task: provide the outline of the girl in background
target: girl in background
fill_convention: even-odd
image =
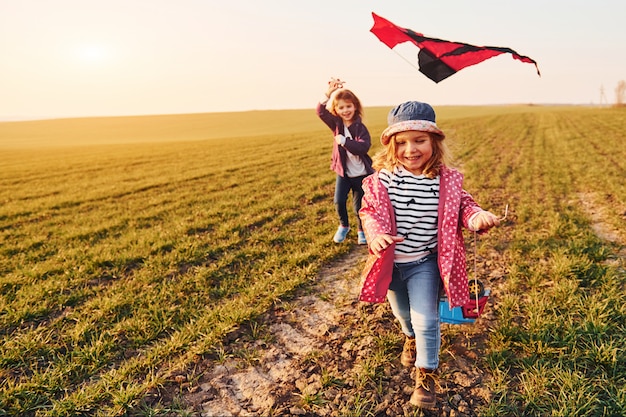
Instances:
[[[336,180],[334,201],[339,221],[339,225],[333,238],[333,242],[340,243],[344,241],[350,229],[347,206],[348,195],[352,192],[352,200],[357,223],[357,242],[361,245],[367,244],[367,242],[358,213],[360,209],[363,195],[362,181],[367,176],[373,173],[372,161],[368,154],[371,144],[371,138],[368,130],[362,121],[363,111],[360,101],[354,93],[347,89],[343,89],[343,81],[331,78],[324,96],[317,106],[317,114],[333,133],[334,140],[330,167],[336,174]]]

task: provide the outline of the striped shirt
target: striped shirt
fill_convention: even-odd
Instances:
[[[416,176],[402,167],[396,167],[392,173],[385,169],[380,170],[379,177],[387,189],[395,213],[398,236],[405,237],[404,241],[396,243],[395,254],[395,263],[401,263],[412,262],[436,251],[437,245],[438,211],[440,181],[439,176],[431,179],[422,175]]]

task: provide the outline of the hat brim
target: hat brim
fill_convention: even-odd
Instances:
[[[392,136],[397,133],[413,130],[434,133],[442,137],[442,139],[445,138],[445,134],[439,129],[435,123],[427,120],[409,120],[396,123],[386,128],[381,135],[381,143],[386,146]]]

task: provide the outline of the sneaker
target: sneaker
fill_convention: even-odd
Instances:
[[[350,230],[349,227],[339,226],[332,240],[336,243],[340,243],[344,241],[347,235],[349,230]]]
[[[416,358],[416,344],[415,337],[409,337],[407,336],[404,343],[403,350],[401,356],[401,364],[407,367],[411,367],[415,366]]]
[[[358,244],[361,245],[366,245],[367,243],[366,237],[364,232],[362,231],[358,231]]]

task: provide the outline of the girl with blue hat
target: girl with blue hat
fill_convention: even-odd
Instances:
[[[404,366],[416,366],[416,384],[409,402],[421,408],[433,408],[436,404],[436,371],[439,365],[440,338],[439,297],[442,287],[447,295],[451,308],[470,302],[462,227],[475,231],[483,232],[500,223],[498,217],[480,207],[463,187],[463,174],[450,166],[450,155],[444,140],[445,136],[436,123],[435,112],[429,104],[411,100],[397,106],[388,114],[388,126],[381,135],[382,150],[374,156],[373,168],[377,171],[363,181],[364,195],[360,215],[369,246],[369,255],[363,272],[360,301],[380,303],[387,299],[406,339],[400,361]]]

